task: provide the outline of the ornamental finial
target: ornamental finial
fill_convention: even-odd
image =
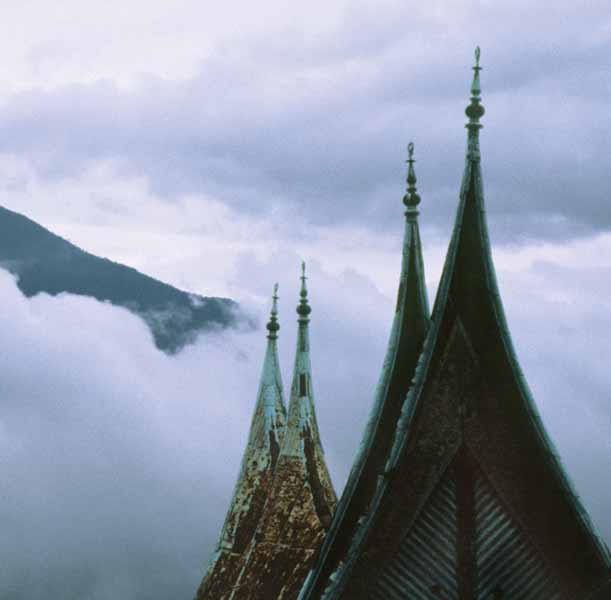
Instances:
[[[475,65],[472,67],[474,72],[471,88],[471,101],[465,112],[470,119],[466,126],[469,131],[468,150],[468,158],[471,160],[479,160],[479,137],[478,133],[482,126],[479,121],[485,112],[484,106],[480,103],[481,97],[480,74],[482,68],[480,65],[480,58],[481,52],[479,46],[475,48]]]
[[[305,261],[302,261],[301,269],[302,271],[301,278],[300,302],[297,308],[297,312],[300,318],[299,320],[307,322],[308,320],[308,316],[311,312],[311,308],[308,303],[308,294],[306,284],[306,265]]]
[[[412,141],[408,145],[408,160],[406,161],[408,165],[407,184],[407,190],[404,196],[403,201],[407,209],[408,213],[417,213],[416,208],[420,202],[420,197],[417,193],[416,183],[417,181],[414,168],[415,159],[413,158],[414,150],[414,145]]]
[[[472,96],[476,97],[480,97],[481,93],[480,80],[479,74],[482,69],[480,66],[480,61],[481,51],[478,45],[475,50],[475,65],[471,68],[473,68],[474,74],[472,83],[471,92]]]
[[[280,328],[277,317],[278,313],[277,305],[278,297],[278,283],[275,283],[273,288],[272,305],[270,316],[270,319],[267,325],[268,335],[268,340],[277,339],[277,333]]]

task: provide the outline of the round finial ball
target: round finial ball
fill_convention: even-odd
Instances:
[[[280,327],[278,323],[274,321],[270,321],[266,326],[267,330],[271,333],[275,333],[279,331]]]
[[[309,305],[305,304],[301,304],[297,306],[297,314],[303,317],[307,317],[311,312],[311,308]]]
[[[403,197],[403,202],[406,207],[417,207],[421,200],[419,194],[415,193],[416,192],[410,194],[405,194],[404,199]]]
[[[471,119],[478,119],[482,117],[485,113],[484,107],[480,104],[476,103],[472,103],[466,108],[465,112],[467,116]]]

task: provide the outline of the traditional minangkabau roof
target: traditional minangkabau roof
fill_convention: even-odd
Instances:
[[[286,411],[277,348],[279,326],[277,316],[277,283],[274,288],[271,313],[267,328],[267,346],[254,413],[238,479],[217,547],[197,594],[198,599],[218,600],[228,598],[242,565],[243,559],[255,532],[272,486],[273,477],[284,438],[286,423]]]
[[[304,264],[300,294],[297,344],[286,432],[275,471],[273,484],[263,513],[231,595],[232,600],[295,600],[311,566],[314,555],[330,525],[336,504],[336,497],[326,466],[316,418],[312,380],[308,323],[311,310],[308,301]]]
[[[346,556],[359,519],[367,509],[375,490],[378,477],[388,458],[397,421],[420,355],[429,324],[429,309],[426,289],[418,220],[418,208],[421,199],[417,192],[413,158],[414,146],[410,142],[408,149],[407,191],[402,200],[406,209],[401,268],[396,307],[387,350],[380,379],[376,389],[374,401],[359,449],[331,526],[311,574],[302,592],[301,598],[317,597],[326,585],[327,578]]]
[[[327,588],[306,598],[395,600],[519,598],[523,600],[581,600],[598,591],[608,574],[611,563],[608,550],[597,535],[564,470],[554,446],[547,435],[513,349],[497,285],[485,218],[479,137],[484,110],[480,100],[480,72],[478,48],[469,107],[467,152],[455,225],[423,350],[398,422],[391,451],[369,508],[363,513],[346,555],[326,582]]]

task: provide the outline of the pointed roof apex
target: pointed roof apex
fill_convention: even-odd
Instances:
[[[272,302],[272,306],[270,314],[270,319],[267,325],[268,335],[268,339],[273,340],[277,339],[277,333],[280,328],[277,317],[278,313],[277,305],[278,297],[278,283],[274,283]]]
[[[417,215],[418,213],[416,209],[421,199],[417,192],[416,184],[417,180],[414,168],[415,159],[413,158],[414,150],[414,145],[412,141],[408,145],[408,160],[406,161],[408,165],[407,184],[407,190],[405,196],[404,194],[403,202],[407,208],[406,215],[411,214]]]
[[[466,126],[469,131],[468,158],[471,160],[479,160],[479,145],[478,132],[482,127],[479,121],[481,117],[485,114],[484,106],[480,103],[481,98],[480,73],[482,69],[479,64],[481,51],[478,45],[475,50],[475,64],[473,68],[474,73],[471,88],[471,101],[465,112],[470,119]]]
[[[479,77],[479,73],[482,69],[479,63],[480,62],[481,50],[478,45],[475,50],[475,64],[473,68],[474,72],[474,76],[471,89],[472,96],[477,96],[479,97],[481,93]]]
[[[306,269],[306,265],[305,261],[302,261],[301,289],[300,292],[300,302],[297,308],[297,312],[299,316],[299,321],[304,322],[309,322],[308,316],[311,312],[311,308],[308,303],[308,294],[306,284],[306,280],[307,278],[305,274]]]

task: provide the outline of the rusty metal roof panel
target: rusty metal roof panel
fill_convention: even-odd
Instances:
[[[286,413],[277,347],[277,335],[279,328],[277,320],[277,284],[274,289],[273,301],[270,319],[267,325],[268,340],[255,407],[251,423],[247,445],[243,455],[240,471],[218,543],[198,592],[198,598],[220,598],[221,590],[230,589],[241,568],[241,557],[248,547],[255,532],[272,486],[274,472],[284,438],[286,423]]]
[[[297,343],[286,431],[278,459],[271,488],[255,534],[244,557],[243,565],[234,587],[231,600],[261,599],[295,600],[311,565],[314,555],[330,525],[337,500],[326,465],[316,417],[310,356],[309,321],[311,310],[308,301],[304,264],[300,296]]]

